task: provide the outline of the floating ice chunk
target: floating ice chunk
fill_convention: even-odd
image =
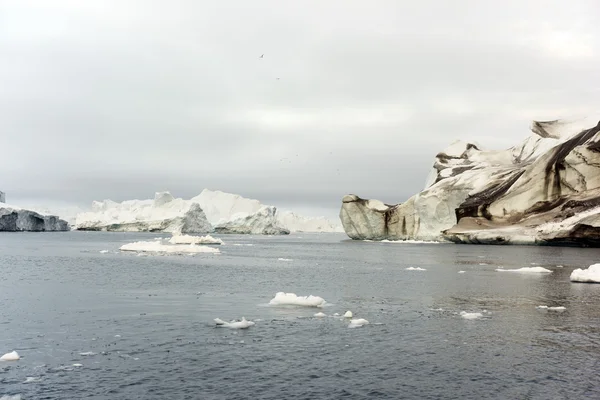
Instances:
[[[361,327],[365,325],[369,324],[369,321],[361,318],[362,319],[352,319],[349,324],[348,327],[349,328],[356,328]]]
[[[543,305],[539,305],[541,306],[537,306],[536,309],[546,311],[551,311],[562,312],[566,311],[566,307],[562,306],[554,307],[550,307]]]
[[[310,295],[308,296],[298,296],[294,293],[290,293],[278,292],[273,299],[270,300],[269,304],[274,305],[295,305],[300,306],[319,307],[323,307],[326,302],[322,297]]]
[[[542,267],[522,267],[524,268],[514,269],[504,269],[500,268],[496,269],[496,271],[501,272],[505,272],[526,273],[552,273],[552,271]]]
[[[481,313],[476,313],[478,312],[472,313],[468,313],[464,311],[461,311],[460,314],[461,317],[465,319],[471,320],[480,318],[484,315]]]
[[[338,313],[334,313],[333,316],[336,317],[341,315]]]
[[[15,351],[12,351],[12,352],[4,354],[1,358],[0,356],[0,361],[16,361],[20,359],[20,358],[19,354]]]
[[[109,250],[100,250],[99,253],[104,254],[109,253]]]
[[[282,261],[289,262],[293,261],[293,259],[283,258],[278,258],[278,261]]]
[[[563,265],[557,265],[556,268],[564,268]]]
[[[314,317],[319,317],[319,318],[323,317],[327,317],[325,316],[327,315],[322,312],[321,312],[314,314]]]
[[[223,327],[233,329],[246,329],[256,324],[252,321],[247,321],[243,316],[241,321],[238,321],[226,322],[218,318],[215,318],[214,321],[215,322],[217,327]]]
[[[117,335],[119,334],[113,336],[116,338],[120,338],[121,336],[122,335]]]
[[[22,383],[29,383],[36,382],[40,381],[40,377],[26,377],[26,380]]]
[[[83,364],[77,363],[71,365],[74,367],[83,367]]]
[[[213,237],[209,235],[203,236],[179,235],[174,235],[169,239],[169,243],[174,245],[181,244],[197,244],[195,245],[203,244],[207,244],[222,245],[225,243],[221,239]]]
[[[237,244],[233,244],[233,246],[253,246],[253,244],[247,244],[235,243]]]
[[[80,352],[79,355],[84,356],[91,356],[96,355],[96,353],[91,351],[87,352]]]
[[[123,245],[120,248],[121,251],[144,252],[153,253],[172,253],[176,254],[181,253],[220,253],[219,249],[211,247],[191,244],[192,245],[165,245],[159,242],[153,241],[141,241]]]
[[[353,318],[353,313],[350,311],[346,311],[346,312],[343,317],[346,318]]]
[[[489,265],[487,263],[479,263],[480,267],[481,266]]]
[[[463,270],[462,270],[457,272],[460,274],[467,272]]]
[[[573,282],[596,283],[600,283],[600,264],[594,264],[585,269],[576,269],[572,272],[569,279]]]
[[[413,240],[391,240],[385,239],[380,241],[382,243],[388,243],[409,244],[441,244],[445,242],[437,241],[433,241]],[[366,241],[371,241],[369,240],[363,240]]]
[[[409,267],[404,270],[413,271],[426,271],[426,269],[419,267]]]
[[[0,400],[22,400],[22,398],[20,394],[16,394],[18,395],[3,395],[1,398],[0,396]]]

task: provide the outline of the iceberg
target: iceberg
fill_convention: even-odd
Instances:
[[[55,215],[22,208],[6,204],[5,202],[6,198],[4,193],[0,191],[0,231],[7,231],[11,232],[24,231],[40,232],[57,231],[68,231],[70,228],[68,223]]]
[[[409,268],[405,268],[405,270],[410,271],[426,271],[426,269],[419,267],[407,267]]]
[[[199,195],[187,200],[175,198],[168,192],[157,192],[153,200],[130,200],[119,203],[109,200],[93,201],[91,211],[77,214],[74,227],[79,230],[132,232],[168,232],[179,235],[212,232],[246,234],[287,234],[294,231],[317,232],[336,232],[343,231],[340,224],[332,222],[322,217],[303,217],[288,211],[279,211],[276,207],[262,204],[258,200],[245,198],[239,195],[205,189]]]
[[[160,253],[183,254],[210,253],[216,254],[220,253],[219,249],[207,246],[190,244],[191,245],[172,245],[164,244],[159,241],[140,241],[122,245],[120,248],[121,251],[139,252],[146,253]]]
[[[320,313],[316,313],[312,316],[319,318],[326,317],[326,314],[322,312],[318,312]]]
[[[574,282],[593,283],[600,283],[600,264],[593,264],[586,269],[582,269],[578,268],[573,271],[570,276],[570,281]]]
[[[298,296],[294,293],[290,293],[278,292],[273,299],[270,300],[269,305],[293,305],[298,306],[319,307],[323,307],[326,302],[322,297],[310,295],[308,296]]]
[[[222,320],[218,318],[215,318],[214,321],[215,322],[217,327],[223,327],[233,329],[246,329],[256,324],[252,321],[247,321],[243,316],[241,321],[235,321],[227,322]]]
[[[481,318],[484,315],[481,313],[476,313],[478,312],[473,313],[469,313],[464,311],[461,311],[460,314],[461,317],[465,319],[472,320]]]
[[[346,234],[354,240],[403,240],[448,241],[459,243],[600,246],[600,125],[597,117],[569,121],[563,120],[542,122],[534,121],[530,127],[531,135],[515,147],[498,151],[484,150],[474,143],[455,142],[436,156],[432,171],[424,189],[403,203],[392,205],[350,194],[343,197],[340,218]]]
[[[20,358],[19,354],[15,351],[12,351],[12,352],[4,354],[1,358],[0,356],[0,361],[16,361],[20,359]]]
[[[353,318],[353,314],[352,312],[348,310],[343,316],[345,318]]]
[[[224,244],[223,240],[219,239],[220,238],[215,238],[209,235],[202,236],[178,235],[173,235],[169,240],[169,244],[192,244],[199,245],[203,244],[222,245]]]
[[[369,321],[361,318],[362,319],[351,319],[350,324],[349,322],[348,328],[356,328],[364,326],[369,324]]]
[[[506,272],[521,273],[530,274],[535,273],[533,274],[546,273],[550,273],[554,272],[550,270],[542,267],[522,267],[524,268],[514,269],[505,269],[499,268],[494,271],[501,272]]]

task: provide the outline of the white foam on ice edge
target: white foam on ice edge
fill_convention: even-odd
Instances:
[[[190,253],[214,253],[212,254],[220,253],[220,249],[206,246],[190,244],[191,245],[168,245],[153,241],[140,241],[127,244],[120,247],[121,251],[156,253],[169,253],[173,254]]]
[[[270,300],[269,305],[293,305],[297,306],[318,307],[322,307],[327,303],[324,299],[318,296],[308,295],[310,296],[298,296],[293,293],[278,292],[273,299]]]
[[[570,278],[571,282],[594,283],[600,283],[600,264],[594,264],[585,269],[579,269],[581,268],[576,269],[571,273]]]
[[[542,267],[522,267],[524,268],[514,269],[505,269],[499,268],[494,271],[503,272],[526,273],[552,273],[552,271]]]

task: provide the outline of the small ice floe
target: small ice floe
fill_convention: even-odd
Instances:
[[[571,273],[570,277],[570,281],[574,282],[591,283],[600,283],[600,264],[594,264],[585,269],[576,269]]]
[[[298,306],[319,307],[323,307],[326,302],[322,297],[310,295],[308,296],[298,296],[294,293],[290,293],[278,292],[273,299],[270,300],[269,305],[294,305]]]
[[[79,355],[84,356],[93,356],[97,354],[97,353],[90,351],[86,352],[80,352]]]
[[[283,258],[278,258],[278,261],[290,262],[294,260],[293,259]]]
[[[536,309],[543,311],[549,311],[562,312],[566,311],[566,307],[562,306],[554,307],[544,306],[546,305],[541,305],[536,307]]]
[[[169,243],[174,245],[185,244],[193,244],[198,245],[205,244],[222,245],[225,243],[221,239],[213,237],[209,235],[203,236],[179,235],[174,235],[169,239]]]
[[[113,336],[116,338],[120,338],[121,336],[122,335],[117,335],[119,334]]]
[[[20,394],[15,394],[17,395],[4,395],[0,397],[0,400],[22,400],[22,398]]]
[[[557,265],[556,268],[564,268],[564,266],[562,265]]]
[[[338,313],[334,313],[333,315],[334,317],[338,317],[341,315]]]
[[[483,314],[478,312],[470,313],[463,311],[461,311],[460,314],[461,317],[465,319],[472,320],[477,319],[483,317]]]
[[[479,263],[480,266],[485,266],[489,264],[486,263]]]
[[[74,367],[83,367],[83,364],[79,363],[76,363],[71,365]]]
[[[426,271],[426,269],[419,267],[409,267],[404,270],[411,271]]]
[[[100,250],[99,253],[104,254],[109,253],[109,250]]]
[[[350,324],[349,322],[348,328],[356,328],[364,326],[369,324],[369,321],[361,318],[362,319],[351,319]]]
[[[128,251],[142,253],[168,253],[173,254],[196,253],[220,253],[220,249],[207,246],[190,244],[188,245],[169,245],[154,241],[140,241],[127,244],[120,247],[120,251]]]
[[[350,311],[346,311],[346,313],[342,316],[345,318],[353,318],[353,313]]]
[[[19,354],[15,351],[12,351],[12,352],[4,354],[1,358],[0,356],[0,361],[16,361],[20,359],[20,358]]]
[[[526,273],[552,273],[552,271],[542,267],[522,267],[524,268],[514,269],[508,269],[498,268],[494,271],[503,272]]]
[[[21,383],[25,383],[24,384],[30,383],[37,382],[41,380],[41,378],[39,377],[26,377],[26,380]]]
[[[466,272],[467,271],[462,270],[457,272],[460,274],[462,274]]]
[[[222,320],[218,318],[215,318],[214,321],[215,322],[217,327],[223,327],[233,329],[246,329],[256,324],[252,321],[247,321],[243,316],[241,321],[235,321],[227,322]]]
[[[233,246],[253,246],[253,244],[247,244],[235,243],[237,244],[233,244]]]
[[[322,312],[321,312],[314,314],[314,317],[323,318],[321,317],[326,317],[326,314]]]

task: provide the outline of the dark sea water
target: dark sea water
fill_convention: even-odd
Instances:
[[[171,256],[139,256],[117,252],[121,244],[161,236],[149,234],[72,233],[0,234],[0,355],[16,349],[22,358],[16,362],[0,362],[0,397],[20,395],[21,399],[515,399],[600,399],[600,285],[570,283],[570,271],[600,261],[600,250],[551,247],[521,247],[353,242],[338,234],[297,234],[286,237],[221,236],[226,242],[219,255]],[[331,305],[322,309],[266,306],[277,291],[324,297]],[[336,317],[313,318],[317,311],[342,314],[350,309],[357,318],[366,318],[371,324],[358,329],[347,329],[348,322]],[[246,330],[215,328],[212,319],[236,320],[244,316],[257,324]],[[552,274],[530,275],[494,271],[497,267],[516,268],[533,266],[551,268]],[[564,313],[536,311],[536,305],[566,306]],[[465,320],[459,312],[484,312],[481,319]],[[427,271],[406,271],[406,267],[422,267]]]

